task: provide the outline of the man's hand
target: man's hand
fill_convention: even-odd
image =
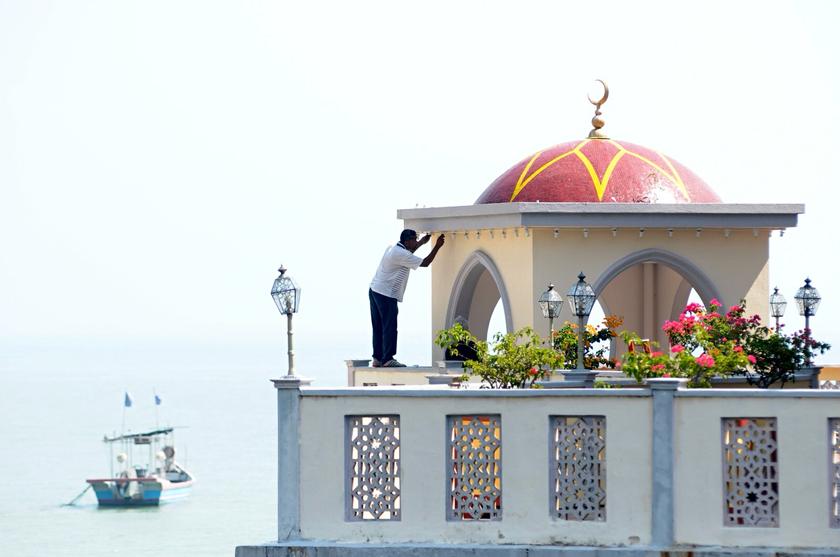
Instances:
[[[445,241],[444,234],[440,234],[437,238],[435,244],[430,252],[426,257],[420,264],[421,267],[427,267],[431,264],[440,248],[442,247]],[[428,240],[428,234],[424,239],[424,240]]]
[[[419,241],[419,245],[423,245],[429,242],[431,238],[431,234],[426,233]]]

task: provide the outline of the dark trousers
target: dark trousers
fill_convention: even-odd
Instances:
[[[398,303],[396,299],[369,290],[369,295],[372,327],[373,331],[372,339],[373,343],[373,358],[384,364],[395,357],[397,349],[397,327]]]

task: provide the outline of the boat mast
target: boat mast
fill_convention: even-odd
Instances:
[[[110,478],[114,478],[114,466],[113,443],[108,443],[109,450],[109,454],[110,458],[109,457]],[[115,432],[114,431],[114,436],[116,436]]]

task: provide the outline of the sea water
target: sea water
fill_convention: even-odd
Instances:
[[[2,407],[0,477],[0,555],[11,556],[190,555],[233,557],[234,545],[272,539],[276,517],[276,417],[274,393],[266,373],[244,372],[171,371],[164,373],[147,372],[149,384],[142,390],[144,381],[131,380],[116,371],[105,374],[38,372],[5,381],[0,398]],[[134,432],[155,424],[152,383],[161,388],[162,403],[158,410],[167,424],[189,426],[175,431],[176,459],[198,478],[191,496],[183,501],[145,509],[99,509],[91,490],[73,507],[61,507],[85,488],[85,478],[109,476],[109,450],[102,437],[121,428],[123,388],[128,383],[134,406],[126,410],[126,421]]]
[[[276,392],[269,380],[285,374],[285,343],[280,342],[272,355],[219,356],[209,347],[203,356],[175,358],[171,353],[151,347],[136,352],[91,348],[83,359],[87,363],[60,364],[63,357],[48,359],[2,355],[0,381],[0,557],[91,557],[111,555],[233,557],[236,545],[264,543],[276,539]],[[185,426],[175,430],[176,457],[197,479],[190,498],[151,509],[98,509],[91,490],[73,507],[62,507],[86,487],[84,479],[109,475],[109,450],[102,438],[122,429],[124,391],[129,391],[134,404],[125,410],[126,429],[137,431],[157,425]],[[306,347],[305,340],[298,354],[298,370],[315,379],[315,385],[342,385],[347,375],[343,358],[364,357],[368,346]],[[428,346],[421,346],[414,355],[427,354]],[[153,389],[163,402],[155,408]]]

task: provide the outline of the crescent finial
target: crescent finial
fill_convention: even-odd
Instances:
[[[594,100],[590,94],[587,94],[588,101],[595,106],[595,114],[592,120],[593,129],[590,132],[588,137],[595,139],[606,139],[607,135],[601,130],[605,124],[604,120],[601,116],[601,106],[607,101],[609,94],[609,89],[607,84],[604,80],[596,79],[595,81],[600,83],[603,87],[603,93],[600,99]]]
[[[587,94],[588,99],[590,103],[594,105],[598,108],[607,101],[609,94],[609,90],[608,86],[604,81],[600,79],[596,79],[595,81],[600,83],[603,87],[603,93],[602,97],[598,100],[593,100],[591,95]]]

